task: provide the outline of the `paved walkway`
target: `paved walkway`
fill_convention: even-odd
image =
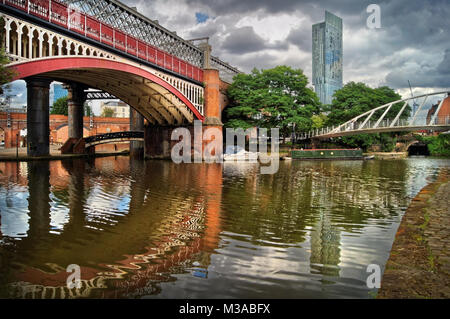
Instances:
[[[415,197],[405,213],[397,233],[383,277],[381,287],[378,293],[378,298],[450,298],[450,252],[449,248],[450,238],[450,170],[443,170],[436,181],[428,185]]]

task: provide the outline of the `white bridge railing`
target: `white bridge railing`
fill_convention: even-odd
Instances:
[[[450,91],[443,91],[441,92],[431,93],[391,102],[368,111],[338,126],[328,127],[301,133],[297,139],[302,140],[313,138],[325,138],[366,133],[389,132],[400,131],[404,130],[406,131],[415,129],[419,130],[424,129],[437,129],[441,130],[450,129],[450,116],[447,114],[443,115],[439,115],[445,100],[450,98]],[[447,93],[449,97],[445,98],[445,96],[441,99],[433,113],[426,116],[419,115],[422,111],[429,96],[443,95]],[[407,106],[409,101],[413,100],[416,107],[415,101],[422,99],[421,103],[416,106],[419,106],[407,119],[400,118]],[[385,118],[392,106],[404,102],[400,110],[393,119]],[[377,115],[382,112],[382,115]]]

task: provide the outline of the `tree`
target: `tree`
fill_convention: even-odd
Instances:
[[[102,117],[114,117],[115,112],[112,108],[106,107],[104,107],[101,114]]]
[[[84,116],[91,116],[91,114],[93,115],[91,106],[89,104],[85,103],[84,108]]]
[[[224,115],[225,126],[234,128],[241,127],[245,129],[249,127],[280,128],[281,137],[288,136],[294,127],[300,131],[311,129],[312,124],[311,115],[320,113],[320,102],[314,91],[307,87],[308,80],[301,69],[293,69],[287,66],[278,66],[272,69],[262,70],[253,69],[250,74],[239,74],[235,76],[233,84],[229,86],[227,93],[230,103]]]
[[[339,125],[361,114],[379,106],[401,99],[402,97],[390,88],[385,86],[373,89],[362,83],[349,82],[342,88],[334,93],[334,98],[329,111],[327,125]],[[397,114],[403,106],[403,103],[397,103],[391,107],[390,111],[386,114],[385,119],[394,119]],[[408,105],[402,114],[401,118],[407,118],[410,114],[411,109],[409,105]],[[378,118],[385,111],[384,109],[376,112],[373,116],[374,119]]]
[[[362,83],[349,82],[344,87],[339,90],[335,91],[326,124],[327,126],[338,125],[342,124],[359,115],[379,106],[398,100],[403,98],[392,89],[386,86],[373,89]],[[363,134],[347,137],[342,137],[339,143],[351,147],[359,147],[366,149],[374,144],[380,144],[384,151],[389,151],[393,149],[395,145],[395,133],[381,133],[379,134]],[[392,120],[398,114],[404,103],[402,102],[394,104],[384,118]],[[411,110],[411,106],[407,105],[400,118],[404,119],[409,117]],[[383,109],[375,112],[372,118],[377,119],[384,113],[385,109]]]
[[[320,115],[315,114],[311,117],[312,123],[312,129],[319,129],[325,126],[325,124],[327,120],[327,116],[323,113],[319,114]]]
[[[69,115],[68,114],[68,98],[67,96],[59,98],[55,101],[52,107],[50,115],[51,114]],[[84,105],[84,110],[83,112],[84,116],[90,116],[92,111],[91,107],[87,104]]]
[[[51,114],[69,115],[68,114],[68,100],[67,96],[59,98],[55,101],[52,107],[50,115]]]

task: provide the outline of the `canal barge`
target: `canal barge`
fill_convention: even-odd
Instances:
[[[294,159],[351,159],[353,160],[364,159],[362,149],[303,149],[297,150],[299,149],[295,149],[290,151],[291,157]]]

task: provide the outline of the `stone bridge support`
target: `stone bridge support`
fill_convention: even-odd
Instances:
[[[77,83],[71,83],[66,86],[68,93],[68,139],[61,148],[61,154],[80,153],[84,153],[85,150],[82,138],[83,138],[83,124],[84,108],[84,104],[86,100],[86,93],[83,91],[87,88],[85,85]]]
[[[130,107],[130,131],[144,131],[144,117],[138,112],[134,109]],[[140,141],[130,141],[130,156],[135,157],[142,157],[144,153],[144,142]]]
[[[155,159],[169,159],[171,151],[170,145],[171,143],[170,139],[173,128],[164,126],[150,125],[146,126],[144,131],[145,155],[146,158]]]
[[[202,135],[205,130],[209,128],[217,128],[222,132],[223,125],[221,121],[221,113],[222,109],[221,105],[220,86],[221,82],[219,76],[219,70],[210,68],[203,70],[204,82],[205,87],[204,90],[204,120],[202,124]],[[144,132],[145,147],[144,148],[144,156],[147,158],[160,158],[169,159],[171,155],[171,148],[179,141],[171,141],[171,133],[175,127],[150,125],[145,127]],[[193,155],[194,141],[194,125],[186,126],[191,133],[192,141],[191,139],[192,153]],[[206,145],[210,143],[212,139],[210,140],[202,140],[202,147],[204,151]],[[203,150],[195,150],[201,152]],[[222,145],[222,140],[220,144]]]
[[[84,108],[84,104],[86,100],[86,93],[83,91],[87,88],[85,86],[77,83],[72,83],[67,87],[68,91],[68,139],[72,138],[77,139],[83,138],[83,124]]]
[[[27,154],[30,156],[45,156],[49,155],[49,138],[50,134],[49,127],[49,90],[51,81],[47,79],[36,77],[26,78],[27,88]]]

